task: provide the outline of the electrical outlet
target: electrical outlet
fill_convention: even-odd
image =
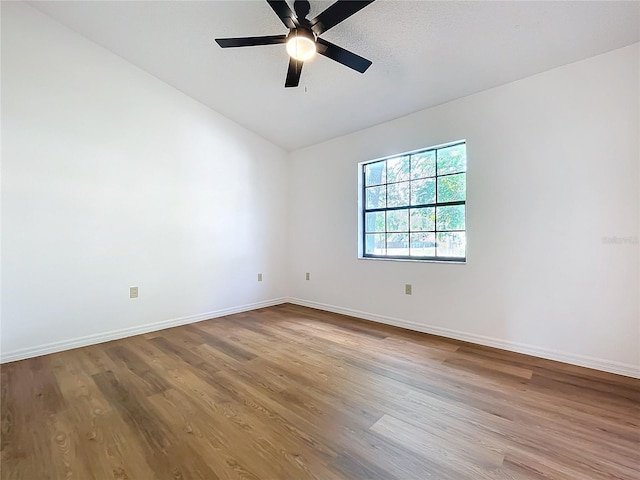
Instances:
[[[263,278],[262,273],[258,273],[258,282],[262,282]]]
[[[408,295],[412,295],[412,285],[410,284],[405,284],[405,294]]]
[[[306,271],[305,278],[307,281],[310,280],[310,274],[311,273],[307,272]]]
[[[133,286],[135,287],[130,287],[130,297],[131,299],[138,298],[139,291],[137,286]]]

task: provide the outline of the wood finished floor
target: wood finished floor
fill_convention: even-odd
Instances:
[[[640,476],[640,381],[609,374],[385,326],[292,305],[281,305],[75,350],[2,365],[1,479],[227,480],[318,479],[444,480],[485,479],[639,480]]]

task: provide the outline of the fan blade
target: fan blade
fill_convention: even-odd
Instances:
[[[228,38],[214,39],[222,48],[255,46],[287,43],[286,42],[287,35],[274,35],[272,36],[249,37],[233,38]]]
[[[285,0],[267,0],[267,2],[281,20],[286,27],[290,29],[298,27],[299,23],[297,17],[294,12],[290,8]]]
[[[338,0],[326,9],[316,17],[310,21],[310,26],[312,30],[316,35],[320,35],[336,25],[359,11],[374,1],[375,0],[349,1],[344,1]]]
[[[364,58],[338,46],[322,39],[318,37],[317,42],[317,53],[322,55],[357,71],[363,73],[367,70],[372,63],[371,61]]]
[[[285,87],[298,87],[299,83],[301,72],[303,66],[303,62],[295,59],[294,58],[290,58],[285,85]]]

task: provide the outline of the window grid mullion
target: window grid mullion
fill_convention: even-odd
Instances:
[[[435,181],[435,197],[436,205],[438,202],[438,149],[435,152],[435,174],[436,172]],[[437,258],[438,254],[438,238],[437,230],[438,226],[437,219],[438,213],[438,209],[434,207],[434,227],[436,230],[434,251]]]
[[[366,213],[380,212],[387,211],[391,211],[407,209],[412,209],[434,207],[439,207],[454,206],[465,205],[466,201],[462,200],[463,201],[457,201],[425,204],[408,205],[396,207],[380,208],[365,209]]]
[[[413,183],[412,179],[413,165],[413,155],[409,155],[409,200],[409,204],[411,204],[412,198],[412,189]],[[409,233],[411,229],[411,219],[410,212],[408,209],[407,212],[408,247],[409,256],[411,256],[411,234]]]
[[[385,255],[388,255],[388,215],[387,215],[389,199],[388,182],[389,177],[388,160],[385,163],[386,180],[387,182],[385,185],[385,205],[387,209],[385,209],[385,229],[384,233],[385,247]]]

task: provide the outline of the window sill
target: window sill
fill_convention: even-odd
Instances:
[[[359,256],[358,260],[374,261],[395,262],[423,263],[449,264],[458,265],[466,265],[468,260],[456,261],[431,260],[417,259],[390,258],[374,257],[369,257]]]

